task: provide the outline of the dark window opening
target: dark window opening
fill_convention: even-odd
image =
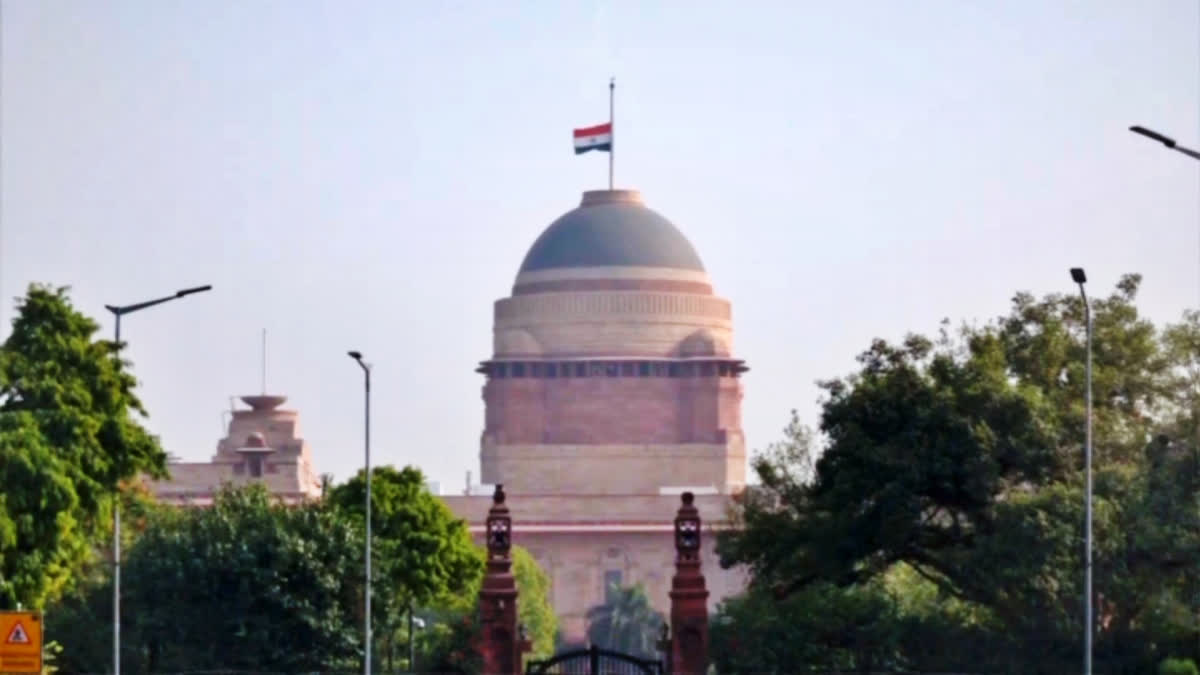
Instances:
[[[604,369],[606,377],[617,377],[619,374],[619,364],[613,363],[604,364]]]
[[[263,472],[262,463],[262,457],[252,456],[247,459],[249,475],[253,477],[261,477]]]
[[[545,364],[543,365],[545,377],[552,379],[557,378],[557,369],[556,364]]]
[[[634,375],[635,364],[631,362],[626,362],[621,364],[621,375],[628,377]]]
[[[544,365],[540,363],[534,363],[530,365],[530,376],[534,378],[541,378],[544,374]]]
[[[668,376],[669,372],[668,365],[664,363],[653,363],[654,375],[658,377],[664,377]]]
[[[680,369],[679,364],[673,363],[668,365],[668,377],[680,377]]]
[[[575,377],[587,377],[588,375],[587,364],[581,363],[577,363],[575,366]]]
[[[512,363],[512,377],[517,378],[521,378],[525,377],[525,363]]]
[[[714,364],[710,363],[705,363],[700,365],[700,376],[705,377],[712,377],[715,373],[715,368]]]
[[[729,364],[725,363],[721,363],[719,366],[719,375],[722,377],[726,377],[730,375],[730,369]]]
[[[493,377],[500,378],[505,378],[507,375],[507,369],[505,364],[493,364],[492,369],[492,373]]]
[[[649,377],[651,370],[651,364],[648,362],[638,362],[638,373],[639,377]]]
[[[572,364],[568,363],[562,363],[559,368],[562,377],[566,378],[572,376]]]
[[[694,376],[694,365],[689,363],[681,364],[680,369],[680,373],[682,377],[690,377]]]

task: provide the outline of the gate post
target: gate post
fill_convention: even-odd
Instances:
[[[478,648],[483,661],[483,672],[498,675],[520,675],[521,669],[522,637],[518,630],[517,600],[518,594],[511,568],[512,523],[502,486],[497,484],[493,497],[493,504],[489,511],[486,522],[487,567],[479,595],[480,641]]]
[[[707,590],[701,568],[701,520],[691,492],[683,492],[675,523],[676,572],[672,579],[672,587],[670,592],[671,610],[670,652],[669,667],[674,675],[705,675],[708,665],[708,643]]]

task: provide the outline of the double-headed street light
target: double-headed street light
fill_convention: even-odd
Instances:
[[[370,434],[370,390],[371,370],[370,365],[364,362],[362,352],[349,350],[348,355],[362,368],[364,375],[365,408],[364,413],[364,443],[366,490],[365,503],[365,579],[364,602],[365,607],[364,626],[365,642],[364,675],[371,675],[372,626],[371,609],[371,541],[372,537],[371,522],[372,505],[371,494]]]
[[[118,497],[114,499],[113,512],[114,537],[113,542],[114,605],[113,610],[113,675],[120,675],[120,536],[121,538],[119,489]],[[115,316],[115,332],[114,343],[116,350],[116,358],[119,358],[121,339],[121,317],[129,314],[193,294],[211,290],[212,285],[204,285],[180,290],[169,296],[125,306],[105,305],[105,308]]]
[[[1085,607],[1085,636],[1084,675],[1092,675],[1093,610],[1092,603],[1093,572],[1092,511],[1093,494],[1092,459],[1092,336],[1093,329],[1090,304],[1085,287],[1087,280],[1085,271],[1081,268],[1070,268],[1071,278],[1079,287],[1084,308],[1086,329],[1086,380],[1085,402],[1086,409],[1085,454],[1085,587],[1084,591]]]

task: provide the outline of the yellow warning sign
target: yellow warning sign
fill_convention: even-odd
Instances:
[[[0,611],[0,673],[8,674],[41,673],[42,665],[42,618],[40,612]]]

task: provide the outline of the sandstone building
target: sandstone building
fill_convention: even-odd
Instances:
[[[745,485],[746,459],[741,417],[743,361],[733,355],[731,303],[716,294],[695,248],[669,220],[645,206],[639,193],[630,189],[585,192],[581,204],[552,223],[533,244],[519,270],[510,296],[495,302],[493,354],[477,368],[484,377],[485,418],[480,451],[481,481],[505,486],[514,522],[514,543],[528,548],[552,578],[552,598],[568,639],[581,639],[585,631],[584,614],[602,601],[610,584],[643,584],[656,608],[665,612],[673,561],[672,524],[681,491],[692,490],[705,523],[718,526],[725,520],[729,497]],[[703,563],[713,603],[743,588],[741,572],[720,570],[712,550],[715,537],[708,536]],[[490,503],[490,490],[475,496],[468,485],[468,494],[443,498],[479,534]]]
[[[213,494],[226,484],[238,486],[258,482],[287,504],[321,497],[320,479],[315,470],[310,446],[300,435],[298,412],[279,408],[287,397],[264,395],[241,397],[250,408],[232,411],[227,436],[218,442],[217,451],[209,463],[169,462],[168,468],[171,478],[165,481],[152,481],[149,485],[151,492],[163,503],[181,505],[204,506],[211,504]]]

